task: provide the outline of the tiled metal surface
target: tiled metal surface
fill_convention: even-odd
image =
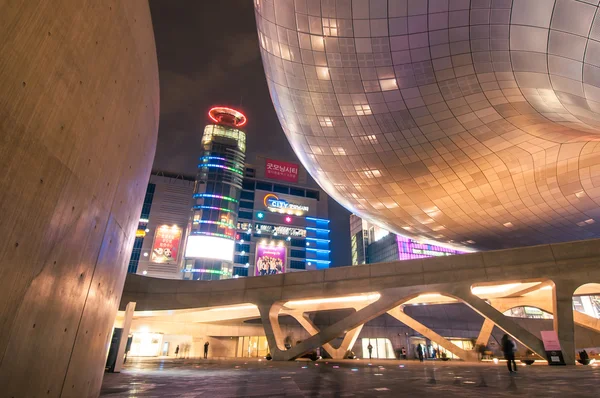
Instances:
[[[129,397],[318,397],[428,397],[433,396],[456,397],[507,397],[511,396],[590,397],[597,397],[597,384],[600,380],[600,369],[592,367],[559,367],[539,366],[519,367],[519,372],[511,377],[504,363],[494,364],[467,365],[456,362],[426,361],[423,365],[415,361],[375,360],[370,362],[366,360],[334,362],[260,362],[240,358],[236,360],[149,360],[137,362],[132,361],[121,374],[106,374],[101,395],[106,398]]]
[[[255,0],[257,27],[266,76],[277,113],[291,145],[311,174],[332,197],[354,212],[397,233],[463,247],[497,248],[600,237],[600,16],[596,0]]]

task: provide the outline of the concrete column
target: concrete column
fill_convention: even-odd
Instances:
[[[125,351],[128,339],[128,336],[130,329],[136,304],[135,302],[129,302],[126,307],[122,329],[122,335],[117,354],[117,358],[114,369],[114,373],[119,373],[123,367]]]
[[[554,330],[558,335],[564,360],[567,365],[575,365],[575,334],[573,310],[573,306],[572,299],[575,288],[574,284],[568,281],[555,281],[555,286],[553,290],[553,312],[554,318],[553,320]]]
[[[460,348],[413,318],[404,313],[403,309],[399,306],[387,312],[389,314],[404,324],[445,349],[465,361],[474,362],[478,360],[476,351],[467,351]]]
[[[492,321],[486,318],[485,319],[477,339],[476,344],[477,346],[482,345],[487,345],[492,332],[495,325]]]
[[[287,359],[284,354],[284,349],[283,334],[278,319],[279,314],[282,304],[280,303],[275,303],[273,304],[259,304],[257,305],[269,347],[270,352],[273,360],[285,360]]]
[[[545,351],[541,340],[527,330],[517,324],[480,298],[472,294],[468,288],[462,287],[458,287],[453,289],[451,294],[455,297],[463,301],[469,306],[481,315],[493,322],[497,326],[508,334],[512,336],[535,353],[539,355],[543,358],[546,358]]]
[[[343,359],[344,355],[351,346],[352,348],[362,329],[363,325],[360,325],[346,333],[339,347],[335,348],[329,343],[322,344],[322,347],[331,355],[333,359]],[[298,312],[288,313],[293,317],[313,336],[319,333],[319,330],[309,318],[306,314]]]
[[[384,313],[390,309],[398,305],[403,300],[399,300],[396,296],[383,294],[377,301],[376,301],[332,325],[331,325],[288,350],[278,352],[282,355],[277,359],[291,360],[299,357],[350,331]],[[260,310],[264,323],[263,310]],[[276,359],[275,354],[272,359]],[[264,330],[267,331],[266,325]]]

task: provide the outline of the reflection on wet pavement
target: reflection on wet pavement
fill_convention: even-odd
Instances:
[[[363,361],[274,362],[238,359],[215,360],[189,359],[130,359],[121,374],[105,374],[101,397],[108,397],[274,397],[374,397],[421,396],[470,397],[500,397],[517,395],[534,396],[597,397],[600,383],[600,368],[593,366],[562,367],[536,366],[519,367],[519,373],[510,376],[504,364],[468,364],[456,362]]]

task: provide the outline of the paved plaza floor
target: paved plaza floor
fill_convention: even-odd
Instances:
[[[457,362],[432,361],[423,363],[412,361],[380,360],[358,360],[303,362],[278,362],[237,359],[218,360],[186,359],[130,359],[121,374],[105,374],[101,397],[183,397],[187,398],[224,397],[423,397],[439,396],[450,397],[503,397],[507,396],[580,397],[600,397],[600,367],[594,366],[551,367],[546,365],[520,366],[516,374],[510,375],[504,363],[469,364]]]

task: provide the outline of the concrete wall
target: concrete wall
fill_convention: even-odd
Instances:
[[[82,397],[98,395],[115,313],[121,296],[127,265],[155,150],[159,110],[158,69],[149,7],[146,0],[90,0],[20,1],[0,0],[0,180],[0,377],[1,395],[11,397]]]

